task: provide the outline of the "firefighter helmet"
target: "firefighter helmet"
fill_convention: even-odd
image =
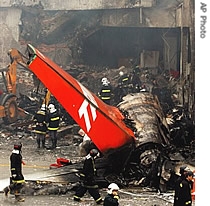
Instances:
[[[118,191],[119,189],[118,185],[115,183],[111,183],[108,187],[108,192],[107,190],[108,194],[113,194],[111,193],[115,190]]]
[[[102,78],[101,82],[103,83],[101,84],[106,86],[110,84],[109,80],[105,77],[103,78]]]
[[[21,151],[22,145],[21,143],[15,143],[14,145],[14,149]]]
[[[190,168],[186,166],[181,166],[180,169],[179,173],[182,175],[185,173],[183,172],[187,172],[190,171]]]
[[[121,76],[125,73],[122,71],[120,71],[119,74]]]
[[[96,149],[91,149],[89,153],[92,157],[94,157],[98,155],[99,151]]]
[[[101,80],[102,84],[103,83],[107,81],[108,81],[106,77],[103,77]]]
[[[51,103],[52,104],[49,104],[48,108],[51,114],[52,113],[56,111],[55,105]]]
[[[41,105],[41,110],[45,111],[46,109],[46,105],[44,104]]]
[[[186,175],[189,176],[195,177],[193,176],[195,176],[193,172],[191,171],[187,171]]]

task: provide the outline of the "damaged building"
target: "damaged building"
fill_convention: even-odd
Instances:
[[[194,2],[189,0],[125,0],[79,1],[75,0],[67,1],[46,0],[40,1],[36,0],[32,1],[28,0],[16,0],[8,2],[3,0],[0,4],[0,23],[3,34],[0,38],[0,63],[3,68],[8,64],[8,58],[7,53],[10,48],[18,48],[25,55],[25,49],[28,43],[32,44],[62,68],[67,71],[89,89],[96,94],[100,88],[101,78],[107,76],[115,87],[119,76],[120,67],[125,72],[131,73],[136,66],[139,66],[141,73],[141,80],[147,89],[151,93],[156,86],[157,95],[163,109],[164,114],[171,123],[169,126],[170,131],[174,134],[172,142],[176,145],[183,144],[193,149],[194,135],[193,131],[194,127],[194,116],[195,96],[194,92],[195,58],[194,44],[195,40],[194,29]],[[142,160],[147,159],[148,154],[156,159],[159,155],[159,151],[155,146],[145,154],[141,153]],[[143,168],[133,169],[131,168],[126,177],[131,176]],[[130,102],[129,95],[119,107],[124,109],[126,107],[126,101]],[[164,123],[158,130],[166,132]],[[186,159],[190,156],[183,148]],[[188,134],[183,134],[183,127]],[[152,100],[149,94],[147,99]],[[137,134],[141,134],[141,129]],[[179,138],[183,136],[188,138]]]
[[[130,67],[139,64],[142,69],[148,68],[153,73],[157,72],[157,68],[160,73],[167,72],[176,78],[176,91],[180,104],[186,106],[191,117],[194,118],[194,29],[194,2],[189,0],[179,1],[155,0],[143,1],[145,0],[133,1],[93,1],[87,2],[67,1],[57,2],[44,0],[46,1],[14,1],[10,2],[2,1],[0,5],[1,25],[3,35],[1,35],[1,59],[0,64],[4,67],[8,60],[7,51],[11,48],[21,48],[28,43],[32,43],[41,51],[51,58],[65,69],[74,67],[81,64],[88,65],[92,67],[111,68],[118,68],[122,66]]]

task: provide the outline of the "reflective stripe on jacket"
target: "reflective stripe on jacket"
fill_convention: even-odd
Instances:
[[[110,100],[112,95],[112,89],[111,85],[106,85],[108,86],[102,85],[102,87],[100,91],[99,95],[102,100]]]
[[[50,113],[49,112],[47,121],[48,123],[48,130],[58,130],[59,128],[59,124],[60,118],[57,112],[53,112],[55,113]]]

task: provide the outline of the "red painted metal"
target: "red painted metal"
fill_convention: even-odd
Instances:
[[[120,111],[116,107],[110,106],[106,104],[99,98],[93,93],[86,88],[69,74],[35,48],[32,45],[28,44],[29,55],[31,58],[28,64],[29,69],[31,70],[50,91],[71,116],[77,123],[87,134],[102,153],[105,153],[113,149],[119,148],[127,144],[132,143],[135,139],[133,132],[127,127],[123,121],[124,118]]]
[[[50,168],[52,169],[53,168],[58,168],[63,167],[63,166],[72,164],[71,161],[71,160],[64,158],[57,158],[56,163],[50,164]]]

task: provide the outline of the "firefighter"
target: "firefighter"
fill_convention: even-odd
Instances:
[[[110,105],[112,96],[113,96],[112,89],[112,87],[109,81],[105,76],[104,78],[102,78],[101,82],[102,84],[101,89],[99,93],[99,96],[104,103],[105,101],[105,103]]]
[[[34,117],[35,126],[35,130],[37,143],[37,148],[40,148],[40,144],[42,143],[42,148],[45,148],[45,138],[47,129],[46,118],[46,105],[44,104],[42,104],[41,108],[38,110]]]
[[[23,160],[22,162],[22,157],[21,153],[22,145],[21,143],[16,143],[18,144],[14,144],[14,148],[11,155],[10,156],[10,165],[11,173],[10,184],[8,187],[4,188],[4,193],[7,198],[9,192],[14,194],[15,195],[15,199],[19,202],[23,202],[24,200],[24,198],[20,195],[20,191],[22,188],[25,182],[24,177],[22,173],[22,164],[24,164]]]
[[[185,166],[181,166],[179,171],[180,175],[175,182],[175,187],[174,202],[174,206],[179,206],[178,198],[179,194],[180,183],[184,180],[186,175],[189,170],[190,172],[190,170],[187,166],[183,165]]]
[[[142,85],[140,78],[140,70],[139,66],[137,66],[133,69],[132,73],[131,80],[130,79],[132,86],[132,92],[136,93],[140,92]]]
[[[108,187],[107,193],[108,193],[104,200],[104,204],[102,205],[107,206],[119,206],[119,201],[118,203],[119,198],[120,198],[118,194],[119,188],[117,184],[115,183],[111,183]]]
[[[118,85],[119,94],[118,94],[120,98],[121,101],[122,99],[122,97],[127,95],[129,93],[130,83],[130,79],[129,75],[125,73],[122,71],[120,71],[119,74]]]
[[[89,153],[85,158],[85,159],[82,172],[81,171],[80,177],[82,181],[81,185],[79,187],[76,192],[74,196],[74,201],[78,201],[79,203],[81,200],[81,196],[82,198],[87,191],[89,192],[89,193],[94,199],[96,203],[97,204],[101,204],[103,200],[99,193],[98,189],[98,185],[96,184],[95,177],[96,173],[95,162],[95,157],[96,159],[99,154],[99,151],[96,149],[91,149]]]
[[[47,124],[48,124],[47,128],[49,132],[49,136],[52,142],[52,147],[47,149],[55,149],[57,146],[57,132],[59,128],[60,117],[54,104],[50,103],[48,107],[49,111],[49,112],[47,116]]]
[[[174,205],[176,204],[178,206],[191,206],[192,204],[192,198],[191,193],[192,187],[192,183],[194,175],[192,171],[189,171],[185,174],[185,178],[181,181],[176,189],[177,189],[177,193],[175,190],[175,192],[177,195],[176,199],[176,203]]]

